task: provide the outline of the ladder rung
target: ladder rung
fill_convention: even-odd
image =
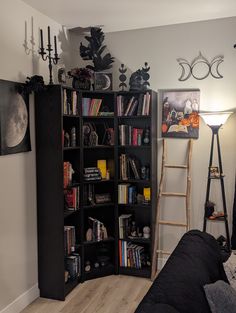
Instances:
[[[159,220],[158,223],[164,225],[179,226],[187,227],[187,224],[185,223],[177,223],[173,221],[169,221]]]
[[[184,193],[180,193],[168,192],[162,192],[161,195],[166,196],[170,196],[181,197],[185,197],[188,196]]]
[[[166,164],[165,167],[168,168],[177,168],[182,169],[186,169],[189,167],[186,165],[176,165]]]
[[[169,255],[171,255],[172,252],[170,252],[162,250],[156,250],[156,253],[164,254]]]

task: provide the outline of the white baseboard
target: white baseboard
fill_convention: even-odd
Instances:
[[[168,257],[166,258],[158,258],[158,271],[159,271],[163,268],[165,264],[168,259]]]
[[[39,293],[38,284],[36,284],[27,291],[21,295],[17,298],[11,303],[6,307],[0,311],[0,313],[18,313],[20,312],[27,306],[37,298],[39,297]]]

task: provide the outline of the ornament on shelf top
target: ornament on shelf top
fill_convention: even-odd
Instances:
[[[131,91],[138,91],[147,90],[150,85],[149,81],[148,81],[150,77],[149,73],[150,67],[149,67],[147,62],[145,62],[144,65],[145,66],[141,68],[143,69],[138,69],[138,70],[131,74],[129,82],[130,90]]]

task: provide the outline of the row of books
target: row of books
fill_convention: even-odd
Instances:
[[[66,161],[64,163],[63,161],[64,175],[64,188],[68,188],[72,183],[72,176],[74,172],[74,171],[70,162]]]
[[[125,180],[127,180],[131,178],[140,179],[140,163],[137,158],[129,156],[125,154],[121,154],[119,158],[120,160],[120,179]]]
[[[69,255],[74,252],[75,252],[75,245],[76,241],[75,232],[75,226],[64,226],[64,252],[65,256]]]
[[[137,187],[133,185],[127,184],[119,184],[118,187],[118,204],[133,204],[137,203]]]
[[[138,128],[128,125],[122,124],[120,125],[119,126],[119,143],[121,146],[128,145],[141,146],[142,144],[143,130],[142,128]]]
[[[92,217],[88,217],[89,223],[92,231],[91,241],[99,241],[103,240],[107,238],[107,235],[106,230],[103,223],[97,219]]]
[[[126,97],[122,95],[118,95],[117,98],[117,112],[118,116],[146,116],[150,114],[150,94],[151,93],[147,92],[144,94],[140,94],[138,97],[134,96],[130,97],[132,98],[126,98]]]
[[[121,267],[127,267],[141,269],[144,263],[145,256],[144,253],[144,247],[123,240],[119,240],[119,263]]]
[[[82,100],[82,115],[85,116],[98,116],[99,111],[101,106],[102,100],[103,99],[99,99],[83,97]]]
[[[77,187],[72,187],[64,190],[65,208],[65,210],[74,211],[78,210],[80,205],[80,190],[79,186],[75,186]]]
[[[68,115],[78,115],[79,113],[78,104],[77,93],[76,91],[66,90],[68,89],[63,89],[63,114]]]
[[[65,273],[68,273],[68,275],[65,275],[65,282],[69,281],[68,280],[68,279],[73,280],[79,278],[81,274],[81,258],[79,254],[78,253],[74,253],[71,255],[66,257],[65,260]],[[69,277],[66,277],[67,276]]]

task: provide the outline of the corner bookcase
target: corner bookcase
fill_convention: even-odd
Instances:
[[[38,251],[39,288],[41,297],[64,300],[66,296],[77,284],[86,280],[113,274],[124,274],[150,278],[153,243],[154,225],[157,194],[157,93],[151,90],[141,91],[81,91],[59,85],[52,85],[35,95],[36,146],[37,170]]]

